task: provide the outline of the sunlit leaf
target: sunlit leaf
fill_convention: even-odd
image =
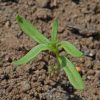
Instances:
[[[55,43],[57,40],[57,35],[58,25],[58,21],[59,20],[55,19],[52,25],[51,38],[51,42]]]
[[[43,44],[40,44],[38,45],[33,48],[23,57],[18,60],[13,62],[13,64],[17,65],[24,64],[31,60],[33,58],[37,56],[41,51],[49,49],[48,48],[48,46]]]
[[[80,75],[73,64],[66,58],[63,56],[61,56],[60,59],[60,63],[63,69],[68,77],[68,78],[70,82],[74,87],[75,89],[79,89],[80,90],[84,89],[84,83]]]
[[[62,41],[60,44],[61,48],[62,48],[66,49],[64,50],[68,52],[66,53],[68,53],[75,57],[80,57],[84,54],[80,51],[73,45],[69,42],[67,41]]]
[[[16,18],[17,22],[21,28],[26,34],[39,43],[47,43],[50,41],[43,35],[34,27],[33,26],[30,22],[21,16],[18,15]]]

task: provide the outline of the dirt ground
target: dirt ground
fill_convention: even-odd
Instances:
[[[100,0],[0,0],[0,100],[100,100]],[[49,38],[51,29],[51,24],[54,18],[57,17],[59,21],[59,23],[58,36],[59,40],[67,40],[71,42],[80,50],[84,53],[84,57],[80,58],[74,58],[66,54],[69,58],[69,59],[73,61],[75,65],[81,67],[81,73],[82,77],[85,82],[85,89],[81,91],[73,89],[73,88],[70,84],[64,72],[62,71],[58,74],[53,75],[55,76],[50,77],[47,70],[48,70],[48,66],[55,64],[55,58],[47,52],[44,52],[40,54],[34,59],[28,63],[17,67],[11,64],[12,61],[19,58],[27,53],[31,48],[37,44],[36,42],[31,39],[21,31],[21,30],[16,22],[15,17],[18,14],[23,16],[26,18],[31,21],[33,25],[37,27],[43,34]],[[60,53],[65,54],[63,51]]]

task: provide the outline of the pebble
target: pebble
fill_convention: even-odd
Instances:
[[[11,92],[13,88],[13,86],[9,86],[7,90],[9,92]]]
[[[5,25],[8,29],[11,25],[11,22],[10,21],[6,21]]]
[[[7,54],[5,57],[5,61],[10,62],[12,62],[12,60]]]
[[[89,49],[87,47],[83,47],[82,50],[83,51],[85,56],[87,56],[89,53]]]
[[[91,76],[87,76],[87,79],[90,80],[91,78]]]
[[[34,6],[35,5],[34,0],[28,0],[27,2],[29,6]]]
[[[90,69],[88,72],[89,75],[95,75],[95,71]]]
[[[51,14],[52,15],[50,10],[46,9],[39,9],[41,8],[37,9],[36,13],[36,17],[39,19],[45,20],[51,18]]]
[[[18,32],[16,35],[17,38],[20,38],[23,34],[23,32]]]
[[[87,68],[91,69],[93,66],[93,62],[87,59],[86,58],[85,64]]]
[[[89,53],[89,56],[92,57],[93,57],[93,53]]]
[[[24,97],[23,100],[28,100],[28,97]]]
[[[90,57],[94,57],[96,54],[97,53],[93,50],[91,51],[90,51],[89,55]]]
[[[96,58],[96,59],[100,61],[100,53],[98,52],[97,51]]]
[[[51,1],[49,0],[35,0],[37,1],[37,5],[40,7],[44,8],[48,6],[48,3]]]
[[[22,91],[25,92],[31,89],[31,88],[30,84],[26,81],[22,81],[21,84]]]
[[[81,63],[84,63],[85,61],[85,59],[81,57],[80,59],[79,59]]]

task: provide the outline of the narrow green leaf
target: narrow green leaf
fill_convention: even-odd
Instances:
[[[19,16],[16,16],[16,20],[19,25],[24,32],[33,39],[39,43],[48,43],[49,41],[46,37],[41,34],[35,27],[33,27],[31,23],[27,20],[21,16],[17,15]]]
[[[60,62],[63,68],[63,69],[68,77],[69,80],[74,87],[75,89],[79,89],[80,90],[84,89],[85,86],[83,81],[80,75],[77,71],[75,67],[68,59],[63,56],[61,58],[61,62]]]
[[[73,45],[69,42],[67,41],[63,41],[60,43],[60,47],[64,48],[65,50],[66,51],[70,54],[75,57],[80,57],[84,54],[80,51]]]
[[[40,44],[38,45],[33,48],[23,57],[18,60],[13,62],[13,64],[17,65],[24,64],[31,60],[33,58],[37,56],[41,51],[49,49],[48,48],[48,46],[44,44]]]
[[[52,25],[51,38],[51,40],[54,44],[57,40],[57,35],[58,25],[58,21],[59,20],[55,19]]]

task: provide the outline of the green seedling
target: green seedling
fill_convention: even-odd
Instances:
[[[83,53],[79,51],[76,47],[69,42],[67,41],[58,41],[57,36],[58,23],[57,19],[55,19],[52,25],[51,37],[52,38],[48,39],[42,34],[34,27],[32,25],[30,22],[21,16],[18,15],[16,18],[17,22],[23,31],[29,36],[37,42],[38,42],[38,45],[34,47],[23,57],[16,61],[13,61],[13,64],[18,65],[27,63],[29,61],[33,58],[37,56],[40,52],[47,50],[55,54],[57,61],[57,66],[64,70],[66,74],[67,75],[70,82],[73,86],[75,89],[79,89],[80,90],[84,89],[84,83],[80,75],[76,69],[73,63],[71,63],[70,59],[69,61],[67,57],[60,55],[59,50],[61,48],[62,48],[69,54],[75,57],[80,57],[84,54]]]

